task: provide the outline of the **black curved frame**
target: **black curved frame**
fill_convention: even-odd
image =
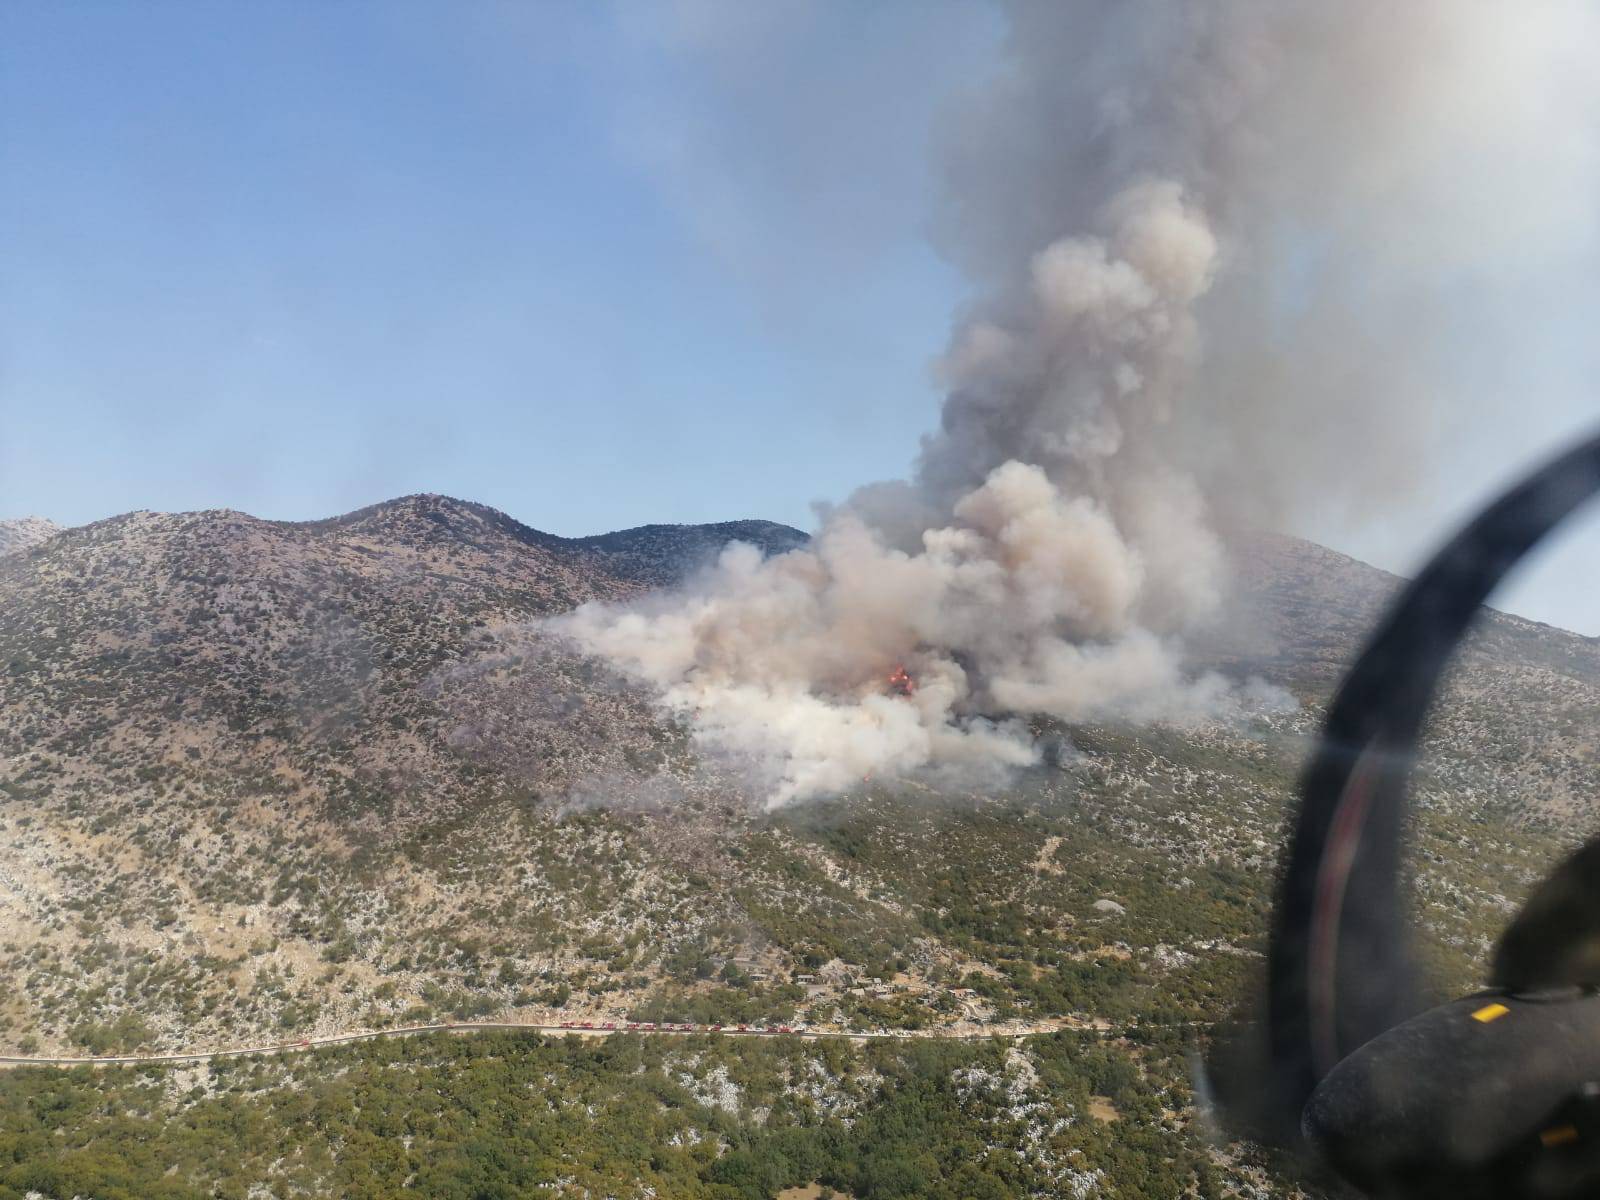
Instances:
[[[1414,973],[1398,875],[1408,779],[1418,736],[1444,667],[1494,588],[1540,539],[1600,490],[1600,434],[1596,434],[1532,472],[1473,519],[1439,551],[1397,599],[1341,685],[1328,711],[1319,747],[1302,779],[1300,810],[1278,889],[1268,953],[1268,1084],[1278,1112],[1298,1127],[1299,1113],[1318,1082],[1347,1054],[1416,1011]]]

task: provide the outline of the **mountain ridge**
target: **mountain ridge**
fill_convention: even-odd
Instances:
[[[1236,573],[1249,599],[1195,654],[1196,667],[1265,677],[1300,696],[1301,709],[1239,728],[1034,727],[1062,752],[991,791],[936,793],[920,780],[872,780],[851,795],[773,814],[759,810],[736,767],[701,757],[690,728],[656,710],[647,691],[545,633],[541,621],[589,600],[625,602],[694,571],[735,535],[776,553],[804,542],[801,531],[762,521],[642,526],[579,539],[550,536],[482,504],[419,494],[314,522],[275,522],[228,510],[126,514],[66,531],[0,562],[0,860],[0,971],[27,983],[0,1005],[0,1045],[28,1036],[51,1048],[179,1044],[422,1020],[424,1014],[566,1019],[684,1012],[717,1019],[810,1013],[815,1021],[977,1029],[998,1018],[1094,1021],[1170,989],[1206,1005],[1252,954],[1281,819],[1319,705],[1400,581],[1309,543],[1267,536],[1239,543]],[[1418,788],[1438,857],[1418,877],[1448,903],[1436,921],[1450,962],[1465,973],[1504,903],[1567,828],[1591,815],[1600,781],[1585,716],[1600,699],[1600,671],[1588,641],[1491,614],[1462,661],[1435,722]]]
[[[465,751],[486,753],[494,737],[506,754],[547,764],[534,774],[554,780],[552,745],[573,754],[573,772],[596,766],[565,737],[563,712],[572,717],[593,707],[618,717],[625,708],[639,721],[593,745],[649,757],[666,735],[639,688],[586,685],[596,669],[530,633],[539,621],[589,600],[623,601],[651,588],[670,585],[708,563],[730,540],[784,553],[807,542],[804,532],[772,522],[744,520],[709,525],[648,525],[568,539],[532,527],[483,504],[436,494],[411,494],[314,521],[278,521],[224,509],[158,514],[144,509],[71,529],[55,529],[29,553],[0,557],[0,662],[15,690],[32,679],[34,718],[52,712],[58,745],[84,717],[53,700],[48,682],[60,684],[99,667],[128,681],[122,695],[105,703],[125,707],[152,690],[184,697],[181,710],[146,697],[141,718],[152,731],[174,717],[214,725],[218,717],[247,741],[275,740],[290,752],[304,748],[306,729],[295,714],[318,709],[317,740],[333,729],[361,725],[375,745],[341,748],[366,759],[368,772],[388,757],[417,765],[419,755],[433,762],[423,777],[449,775]],[[1404,580],[1338,552],[1285,535],[1259,533],[1234,538],[1235,600],[1214,627],[1199,631],[1190,647],[1195,666],[1239,676],[1259,675],[1291,689],[1303,702],[1326,696]],[[1600,641],[1490,609],[1461,655],[1454,677],[1482,704],[1496,690],[1478,677],[1515,679],[1531,710],[1568,707],[1573,687],[1585,694],[1600,688]],[[529,651],[552,675],[527,691],[568,697],[567,708],[547,704],[540,720],[517,686],[532,684]],[[57,656],[45,674],[30,671],[41,645],[52,644]],[[421,741],[388,737],[378,726],[418,727]],[[7,747],[7,708],[0,704],[0,752]],[[1535,676],[1551,672],[1562,681],[1551,704],[1551,688]],[[1570,722],[1555,721],[1539,734],[1561,736]],[[514,669],[491,665],[509,654]]]

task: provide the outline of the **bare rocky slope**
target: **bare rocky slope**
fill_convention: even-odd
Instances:
[[[1587,831],[1600,815],[1600,762],[1595,743],[1600,703],[1600,641],[1489,608],[1452,667],[1431,724],[1428,755],[1417,780],[1423,796],[1449,794],[1453,805],[1484,805],[1507,817]],[[1313,706],[1329,695],[1403,581],[1397,577],[1310,542],[1260,533],[1235,548],[1239,596],[1234,622],[1206,646],[1210,660],[1235,672],[1254,671],[1288,687]]]
[[[336,820],[375,814],[392,833],[414,819],[438,819],[463,797],[511,787],[556,787],[650,751],[660,736],[638,698],[622,689],[590,686],[596,670],[525,632],[529,622],[593,599],[620,599],[693,568],[734,537],[775,550],[802,540],[798,532],[759,521],[696,528],[658,527],[574,540],[545,535],[486,507],[435,496],[414,496],[315,523],[270,522],[228,511],[181,514],[135,513],[74,530],[0,565],[1,747],[32,776],[63,785],[127,791],[169,773],[230,791],[251,779]]]
[[[35,517],[0,520],[0,557],[27,549],[52,537],[60,531],[61,527],[46,519]]]
[[[1038,726],[1069,749],[1000,795],[934,795],[914,781],[877,781],[852,796],[771,815],[754,811],[637,689],[537,632],[529,623],[593,598],[622,599],[678,578],[735,538],[782,552],[804,535],[769,522],[644,527],[580,540],[545,535],[485,506],[415,495],[321,522],[282,524],[233,512],[135,513],[64,532],[0,559],[0,970],[15,984],[0,995],[0,1045],[65,1049],[209,1044],[451,1015],[809,1019],[826,1025],[973,1028],[1008,1022],[1031,1028],[1206,1017],[1236,991],[1258,945],[1281,817],[1317,706],[1398,581],[1352,560],[1292,539],[1257,537],[1240,548],[1241,608],[1200,655],[1205,664],[1290,687],[1304,707],[1245,727],[1140,730]],[[1437,722],[1420,790],[1431,817],[1419,840],[1420,884],[1441,970],[1467,975],[1526,881],[1592,814],[1596,770],[1591,732],[1600,666],[1595,641],[1494,614],[1462,663]]]

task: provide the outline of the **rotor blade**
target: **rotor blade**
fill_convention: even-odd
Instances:
[[[1489,594],[1517,561],[1553,526],[1600,489],[1600,436],[1595,436],[1550,462],[1494,502],[1445,545],[1405,589],[1346,678],[1330,707],[1321,743],[1303,779],[1300,811],[1279,887],[1268,957],[1269,1090],[1285,1121],[1297,1125],[1299,1112],[1314,1086],[1342,1057],[1413,1012],[1412,967],[1401,903],[1399,847],[1405,812],[1405,790],[1416,741],[1442,669]]]
[[[1564,860],[1533,892],[1498,941],[1493,960],[1490,984],[1520,992],[1575,986],[1600,987],[1600,838],[1595,838]]]

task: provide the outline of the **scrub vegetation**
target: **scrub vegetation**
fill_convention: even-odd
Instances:
[[[870,780],[838,799],[767,812],[633,686],[529,627],[588,598],[621,599],[675,578],[733,535],[779,551],[800,535],[756,521],[706,529],[659,527],[576,541],[544,536],[482,506],[415,496],[328,522],[285,526],[232,513],[128,515],[0,556],[0,1016],[0,1051],[73,1055],[240,1046],[441,1020],[775,1022],[822,1031],[903,1030],[893,1043],[644,1039],[565,1042],[496,1035],[399,1040],[212,1067],[0,1074],[0,1196],[563,1195],[762,1196],[813,1183],[845,1196],[1222,1195],[1287,1184],[1241,1144],[1215,1149],[1200,1135],[1184,1062],[1248,993],[1258,970],[1282,826],[1322,703],[1396,581],[1308,544],[1263,538],[1240,549],[1241,617],[1201,647],[1202,665],[1288,690],[1296,701],[1252,718],[1173,728],[1036,726],[1044,761],[997,789],[937,791],[914,780]],[[1413,879],[1423,948],[1442,994],[1477,982],[1494,935],[1554,857],[1584,834],[1600,774],[1588,732],[1600,695],[1600,652],[1590,640],[1495,615],[1466,653],[1434,720],[1418,775]]]
[[[456,1200],[530,1196],[764,1200],[784,1188],[816,1183],[846,1197],[971,1200],[1022,1195],[1083,1196],[1114,1184],[1114,1195],[1219,1195],[1258,1176],[1258,1167],[1200,1148],[1180,1133],[1182,1063],[1166,1045],[1061,1033],[1022,1044],[913,1042],[856,1046],[839,1041],[617,1038],[588,1041],[487,1033],[466,1038],[447,1035],[326,1049],[291,1058],[232,1061],[195,1068],[148,1067],[62,1072],[33,1068],[0,1075],[0,1199],[42,1195],[167,1200],[334,1195],[359,1200],[406,1196]]]

